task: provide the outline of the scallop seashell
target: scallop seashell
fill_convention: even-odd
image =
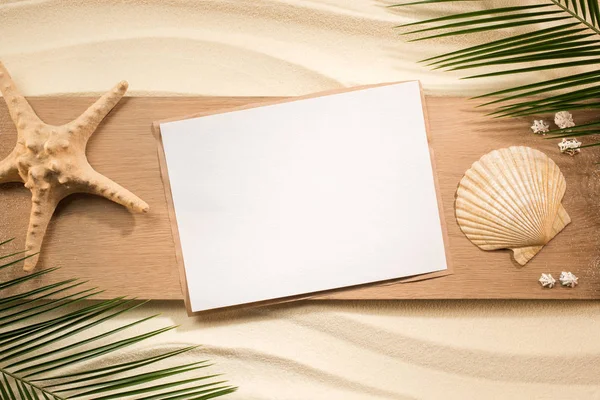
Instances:
[[[516,146],[490,152],[474,163],[461,180],[458,187],[456,198],[456,216],[458,224],[469,240],[484,250],[511,249],[517,262],[523,266],[567,225],[572,221],[561,203],[566,187],[565,178],[554,161],[540,151],[528,147]]]

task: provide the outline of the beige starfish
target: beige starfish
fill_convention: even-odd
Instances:
[[[32,206],[26,241],[26,250],[31,253],[39,253],[48,224],[59,201],[71,194],[78,192],[101,195],[136,212],[147,212],[150,206],[126,189],[94,170],[88,162],[85,153],[88,140],[103,119],[122,98],[129,86],[124,80],[118,84],[109,92],[105,94],[76,119],[62,126],[54,126],[46,124],[36,115],[30,105],[16,87],[4,65],[0,61],[0,90],[6,102],[12,119],[17,128],[18,135],[16,146],[8,156],[0,162],[0,183],[21,182],[32,192]],[[38,262],[39,254],[25,260],[24,271],[32,271]]]

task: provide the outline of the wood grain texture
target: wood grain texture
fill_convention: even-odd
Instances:
[[[594,162],[600,159],[600,149],[591,148],[574,157],[558,154],[556,140],[544,140],[530,133],[531,118],[504,120],[493,120],[474,108],[474,103],[465,99],[427,97],[427,114],[448,235],[453,275],[410,283],[392,283],[336,292],[314,297],[321,299],[454,299],[471,298],[600,299],[600,172]],[[78,276],[105,290],[99,298],[107,298],[125,294],[151,299],[181,299],[182,295],[164,188],[160,176],[156,140],[151,131],[153,121],[202,112],[215,112],[255,103],[272,102],[274,98],[123,98],[90,140],[88,150],[89,162],[100,172],[128,188],[149,203],[151,209],[148,215],[134,215],[122,207],[99,197],[74,194],[61,203],[49,227],[40,262],[40,267],[61,266],[51,277],[38,279],[32,285]],[[466,170],[486,152],[513,145],[523,145],[536,148],[546,153],[559,165],[568,183],[563,203],[573,221],[523,268],[513,261],[508,250],[488,252],[479,249],[462,234],[454,218],[454,198],[457,185]],[[0,237],[17,236],[11,248],[18,249],[23,247],[30,205],[29,192],[20,184],[0,185]],[[94,102],[94,98],[29,98],[39,116],[49,124],[61,124],[74,118]],[[542,289],[537,280],[542,272],[551,273],[557,277],[562,270],[569,270],[580,277],[580,285],[574,289],[561,288]],[[16,132],[4,103],[0,100],[0,159],[9,153],[16,139]],[[575,114],[576,122],[583,123],[588,119],[582,114]]]

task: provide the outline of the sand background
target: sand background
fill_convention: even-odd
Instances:
[[[464,39],[449,39],[435,42],[407,43],[391,28],[398,23],[442,15],[450,9],[473,10],[483,7],[480,1],[434,8],[414,7],[398,13],[389,12],[385,2],[370,0],[338,0],[172,1],[133,0],[127,1],[7,0],[0,2],[0,56],[26,95],[85,95],[103,92],[123,78],[130,82],[130,95],[295,95],[363,84],[421,78],[428,93],[441,95],[472,94],[501,85],[496,81],[457,81],[457,74],[432,73],[414,62],[422,57],[458,47]],[[120,319],[121,324],[157,311],[163,315],[143,326],[148,329],[173,322],[182,326],[150,343],[118,356],[125,359],[136,352],[193,343],[204,344],[188,358],[208,357],[218,362],[214,368],[242,387],[231,399],[535,399],[600,399],[600,302],[477,301],[392,301],[388,302],[305,302],[226,314],[208,319],[187,318],[181,302],[154,302],[141,311]],[[505,78],[526,83],[528,76]]]

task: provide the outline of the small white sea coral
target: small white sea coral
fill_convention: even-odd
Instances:
[[[557,126],[561,129],[569,128],[575,126],[575,124],[573,120],[573,117],[571,113],[567,111],[560,111],[555,114],[555,116],[554,120]]]
[[[539,281],[543,287],[553,288],[556,282],[556,280],[551,276],[553,275],[549,274],[542,273],[541,277],[540,277]]]
[[[566,139],[568,138],[563,138],[561,142],[558,143],[558,146],[561,152],[573,156],[581,151],[580,147],[583,143],[574,138]]]
[[[532,125],[531,128],[534,134],[544,134],[548,132],[550,127],[548,123],[547,123],[543,120],[534,120]]]
[[[571,273],[572,272],[568,272],[562,271],[559,279],[562,285],[565,286],[573,288],[574,287],[578,284],[578,277]]]

